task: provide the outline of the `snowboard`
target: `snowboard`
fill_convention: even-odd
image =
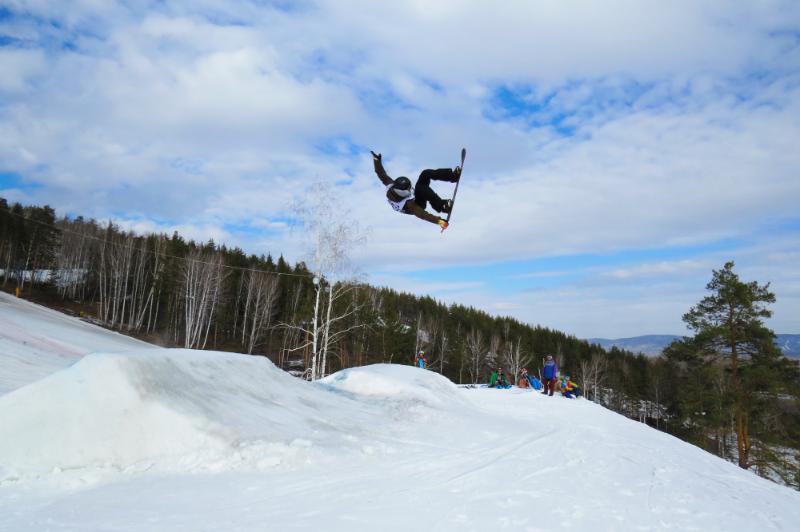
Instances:
[[[451,209],[450,209],[445,220],[449,225],[452,214],[460,181],[461,177],[463,177],[463,168],[466,155],[466,149],[462,147],[461,154],[461,164],[460,162],[461,174],[457,182],[453,193]],[[445,230],[443,228],[442,232]]]

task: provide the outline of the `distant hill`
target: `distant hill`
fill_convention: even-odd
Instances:
[[[595,338],[588,338],[587,341],[591,343],[597,344],[606,349],[614,347],[630,351],[634,353],[641,353],[652,356],[660,355],[663,349],[673,341],[682,337],[675,335],[645,335],[636,337],[615,339]]]
[[[800,334],[777,334],[776,344],[783,352],[785,356],[795,358],[800,358]]]
[[[613,347],[651,356],[656,356],[661,354],[662,350],[673,341],[682,337],[675,335],[645,335],[629,338],[612,339],[596,338],[590,338],[586,339],[588,342],[598,344],[607,350]],[[785,356],[793,358],[800,358],[800,334],[777,334],[776,345],[781,349]]]

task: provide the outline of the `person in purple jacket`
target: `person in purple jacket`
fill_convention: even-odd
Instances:
[[[558,367],[552,355],[547,355],[542,374],[543,388],[543,393],[552,396],[556,388],[558,369]]]

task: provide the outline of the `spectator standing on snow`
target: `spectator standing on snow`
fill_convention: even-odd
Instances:
[[[425,369],[427,365],[428,361],[423,350],[420,350],[415,357],[414,364],[416,366],[422,369]]]
[[[542,393],[547,394],[552,397],[556,387],[557,379],[558,367],[552,355],[547,355],[542,374],[542,377],[544,388]]]

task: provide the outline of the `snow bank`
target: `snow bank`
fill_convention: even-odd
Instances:
[[[318,381],[323,385],[358,396],[404,402],[408,401],[424,403],[429,406],[440,407],[465,404],[463,398],[456,385],[446,378],[437,373],[410,366],[386,364],[377,364],[368,366],[345,369]]]
[[[345,413],[351,400],[289,376],[264,358],[216,352],[154,349],[133,353],[89,355],[71,367],[0,397],[0,479],[13,479],[67,469],[98,468],[127,471],[156,470],[180,471],[260,468],[308,460],[315,444],[334,445],[358,430],[359,416]]]
[[[150,344],[120,334],[9,295],[0,291],[0,395],[28,384],[73,364],[87,354],[98,351],[109,352],[124,352],[132,349],[153,348]]]

